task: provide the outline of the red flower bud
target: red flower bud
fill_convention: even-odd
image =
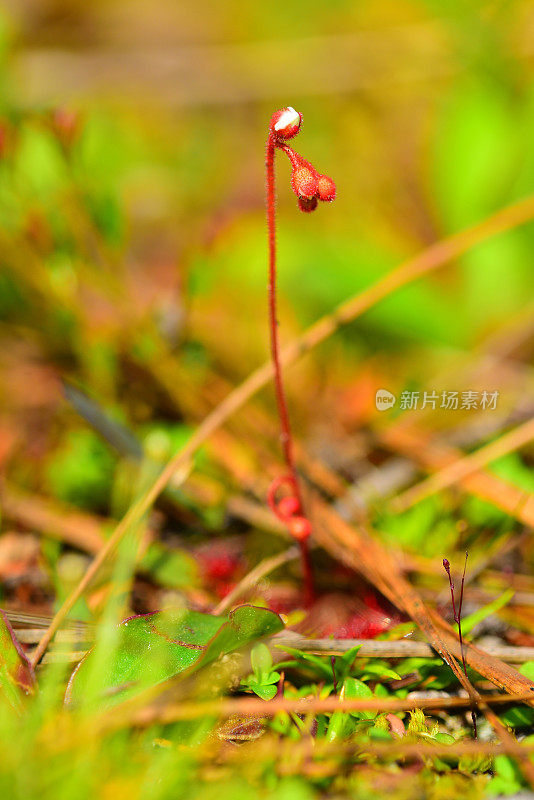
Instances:
[[[298,197],[298,205],[300,210],[306,213],[310,213],[316,209],[318,204],[317,198],[316,196],[309,198]]]
[[[305,198],[312,198],[317,194],[318,184],[317,175],[314,170],[307,166],[303,165],[293,169],[291,180],[291,183],[293,190],[298,197]]]
[[[291,517],[297,513],[300,509],[300,505],[298,499],[294,496],[289,495],[285,497],[280,500],[278,504],[278,508],[279,514],[283,517],[287,518]]]
[[[302,541],[308,538],[311,534],[311,524],[305,517],[295,517],[290,520],[288,525],[291,535],[298,541]]]
[[[317,189],[317,196],[319,200],[326,202],[330,202],[334,200],[336,196],[336,186],[333,180],[325,175],[321,174],[318,176]]]
[[[318,174],[313,165],[297,153],[289,146],[283,145],[281,147],[288,157],[291,163],[292,168],[291,185],[293,190],[298,197],[311,199],[316,195],[318,187]]]
[[[270,131],[276,138],[285,140],[293,138],[299,131],[303,116],[292,107],[287,107],[277,111],[272,117],[270,123]]]

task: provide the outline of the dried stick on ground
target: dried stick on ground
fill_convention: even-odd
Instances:
[[[526,422],[501,436],[496,440],[482,447],[470,454],[465,455],[445,466],[421,482],[411,487],[395,498],[390,504],[393,511],[402,512],[439,491],[449,487],[501,457],[520,448],[534,438],[534,418]]]
[[[498,477],[487,472],[477,471],[465,475],[459,479],[459,485],[464,489],[482,499],[486,500],[530,527],[534,527],[534,495],[524,491]],[[435,439],[426,432],[419,431],[414,427],[410,429],[399,429],[385,430],[380,433],[380,441],[391,449],[409,457],[422,466],[432,472],[446,468],[462,460],[462,452]]]
[[[281,712],[315,713],[332,712],[338,710],[355,710],[404,711],[417,708],[428,709],[451,709],[468,707],[471,701],[467,697],[400,699],[391,697],[348,700],[341,700],[337,695],[324,698],[275,698],[267,704],[263,700],[251,697],[229,698],[204,702],[157,703],[137,709],[138,703],[123,703],[121,708],[103,714],[102,727],[107,730],[133,725],[146,726],[159,723],[166,724],[182,719],[195,719],[210,715],[229,717],[234,715],[263,717]],[[524,702],[525,693],[509,696],[494,694],[484,696],[484,703],[494,705],[501,705],[513,702]],[[514,753],[519,746],[517,742],[513,740]]]
[[[56,502],[27,493],[23,492],[4,483],[0,490],[0,498],[2,506],[2,512],[6,517],[22,524],[26,527],[44,533],[50,537],[58,539],[83,551],[94,555],[100,550],[105,540],[104,531],[104,520],[83,512],[63,506]]]
[[[288,631],[272,636],[271,644],[282,647],[286,645],[293,648],[297,648],[305,652],[328,655],[345,653],[358,645],[360,648],[356,657],[397,658],[415,657],[420,658],[436,658],[436,653],[428,643],[409,639],[393,640],[351,639],[336,640],[332,639],[308,639],[297,633]],[[496,644],[483,649],[486,653],[509,663],[524,663],[534,659],[534,647],[518,647]]]

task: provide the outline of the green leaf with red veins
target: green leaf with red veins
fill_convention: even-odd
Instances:
[[[282,629],[283,624],[279,616],[268,609],[246,605],[236,608],[226,618],[184,609],[170,610],[129,618],[121,623],[119,642],[116,652],[109,660],[100,683],[97,703],[101,707],[112,706],[141,691],[178,675],[186,677],[223,656]],[[67,688],[66,701],[69,705],[82,702],[93,678],[91,674],[94,663],[94,651],[90,651],[73,673]]]

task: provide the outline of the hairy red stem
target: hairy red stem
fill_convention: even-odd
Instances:
[[[271,350],[274,372],[275,391],[281,430],[281,441],[284,458],[290,474],[295,495],[304,514],[302,499],[293,453],[293,442],[282,377],[279,348],[276,291],[276,252],[275,179],[274,164],[276,145],[276,140],[273,134],[269,133],[266,151],[267,224],[268,228],[269,263],[269,317]],[[305,601],[307,605],[312,604],[315,594],[310,555],[306,538],[299,541],[305,589]]]

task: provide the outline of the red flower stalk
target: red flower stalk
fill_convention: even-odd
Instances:
[[[280,149],[288,156],[292,169],[291,186],[297,197],[300,210],[306,213],[312,212],[317,207],[318,201],[331,202],[335,197],[336,189],[332,179],[318,172],[313,165],[293,150],[286,142],[298,134],[303,117],[290,106],[276,112],[271,118],[266,150],[266,174],[269,259],[269,310],[272,356],[276,396],[281,430],[281,443],[288,474],[273,481],[268,494],[269,505],[278,518],[286,525],[291,535],[300,545],[305,588],[305,601],[308,606],[314,600],[314,585],[307,540],[312,532],[312,527],[304,509],[293,453],[293,443],[282,378],[277,325],[276,284],[276,238],[274,161],[276,150]],[[276,494],[284,484],[289,490],[289,494],[279,499]]]

